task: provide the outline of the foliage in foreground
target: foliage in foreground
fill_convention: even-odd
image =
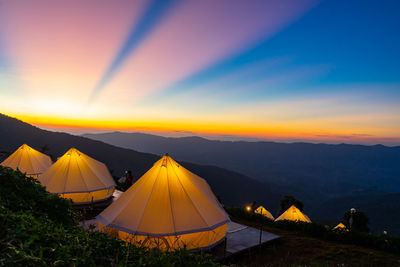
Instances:
[[[251,213],[245,211],[239,208],[226,208],[227,212],[234,218],[244,220],[258,224],[277,228],[290,231],[298,234],[317,238],[323,240],[347,244],[351,244],[398,254],[400,253],[400,238],[391,236],[381,235],[375,235],[356,231],[334,230],[322,224],[316,223],[294,222],[285,220],[276,222],[265,217],[259,214]]]
[[[164,253],[136,247],[116,239],[111,239],[104,234],[96,231],[89,231],[77,226],[74,212],[71,207],[71,202],[48,193],[36,180],[25,177],[22,173],[13,171],[8,168],[0,167],[0,226],[0,265],[7,266],[12,264],[20,266],[46,266],[50,265],[69,266],[125,266],[129,265],[136,266],[212,266],[216,265],[209,258],[202,254],[194,254],[187,251]]]

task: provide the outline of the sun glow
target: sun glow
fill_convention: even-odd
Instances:
[[[376,82],[362,81],[343,82],[347,77],[332,78],[336,72],[351,61],[346,57],[344,63],[328,57],[323,60],[312,55],[320,50],[323,56],[332,49],[330,38],[326,47],[320,39],[312,51],[302,49],[311,46],[307,43],[308,25],[300,37],[290,27],[304,24],[303,18],[318,9],[318,1],[311,0],[233,1],[174,1],[158,9],[157,2],[116,0],[118,5],[105,0],[91,1],[72,0],[62,4],[58,1],[38,0],[34,2],[18,1],[3,1],[0,10],[0,102],[1,112],[41,127],[60,129],[142,131],[160,133],[181,133],[214,137],[251,138],[291,141],[305,141],[400,144],[400,114],[399,103],[400,80],[381,79]],[[288,46],[288,40],[294,40],[303,46]],[[310,59],[299,62],[298,57],[303,54]],[[359,71],[354,77],[369,76]]]

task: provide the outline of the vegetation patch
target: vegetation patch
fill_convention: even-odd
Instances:
[[[318,223],[312,223],[288,221],[286,220],[276,222],[267,218],[262,215],[245,211],[244,209],[236,208],[226,208],[227,212],[233,217],[241,221],[251,222],[254,226],[258,228],[262,225],[284,230],[301,235],[317,238],[323,240],[346,244],[351,244],[380,250],[392,253],[400,254],[400,238],[386,235],[375,235],[367,233],[355,231],[348,231],[339,229],[335,230],[325,225]]]
[[[71,202],[49,193],[35,179],[27,177],[23,174],[0,166],[0,226],[0,266],[9,266],[13,264],[20,266],[46,266],[50,265],[69,266],[181,266],[217,266],[207,255],[199,253],[193,253],[184,250],[165,253],[137,247],[119,240],[110,238],[102,232],[86,230],[77,225],[78,216],[71,207]]]

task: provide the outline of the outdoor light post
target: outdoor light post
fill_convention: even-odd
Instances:
[[[261,219],[260,229],[259,244],[261,246],[262,239],[263,225],[263,219],[261,216],[260,221]],[[261,208],[261,215],[263,215],[263,208]]]
[[[261,219],[260,224],[260,229],[259,242],[260,247],[261,245],[262,238],[263,226],[263,219],[261,216],[260,221]],[[247,212],[251,212],[252,211],[252,207],[249,205],[248,204],[245,208]],[[263,215],[263,209],[261,209],[261,215]]]
[[[356,210],[355,208],[351,208],[350,211],[350,217],[349,221],[350,229],[352,229],[353,221],[353,215],[355,214]]]

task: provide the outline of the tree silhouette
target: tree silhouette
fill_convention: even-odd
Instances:
[[[47,144],[45,145],[40,148],[40,152],[42,153],[46,153],[46,151],[50,150],[49,146]]]
[[[369,218],[363,212],[357,211],[353,213],[350,212],[352,211],[347,211],[343,216],[344,220],[344,224],[352,231],[365,232],[369,232],[369,226],[368,228]],[[352,222],[350,225],[351,217],[352,218]]]

